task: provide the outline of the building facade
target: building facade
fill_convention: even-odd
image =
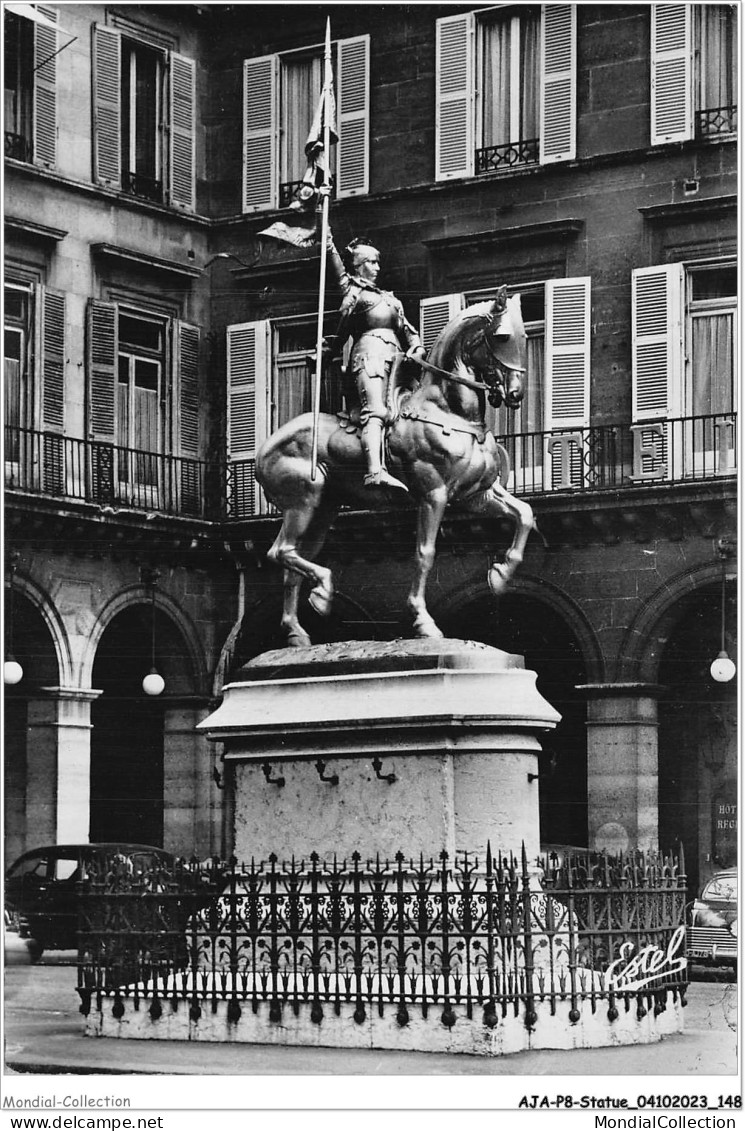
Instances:
[[[487,589],[487,563],[509,545],[510,532],[454,511],[445,521],[427,597],[442,630],[525,655],[542,692],[564,716],[541,757],[542,841],[611,848],[684,846],[691,885],[734,856],[736,844],[736,683],[713,680],[709,667],[722,648],[736,655],[737,441],[737,12],[730,5],[396,5],[332,7],[332,56],[337,106],[331,226],[339,248],[363,233],[381,250],[383,284],[395,291],[428,346],[451,314],[505,286],[521,296],[529,353],[526,397],[516,414],[500,408],[488,422],[512,457],[508,489],[530,501],[539,522],[511,591],[497,603]],[[194,730],[242,662],[280,643],[281,577],[264,558],[279,523],[254,479],[254,456],[264,436],[311,404],[320,254],[260,235],[286,212],[305,170],[304,145],[320,91],[326,14],[314,6],[81,4],[5,13],[5,422],[6,646],[24,671],[6,690],[6,853],[47,841],[125,838],[155,843],[189,856],[229,851],[230,784],[219,756]],[[408,632],[405,603],[414,535],[412,509],[343,512],[323,555],[336,575],[337,599],[327,621],[301,605],[312,639],[392,639]],[[324,408],[343,408],[342,379],[332,370],[323,386]],[[162,695],[145,696],[141,680],[153,666],[166,682]],[[333,331],[339,297],[329,280],[324,326]]]

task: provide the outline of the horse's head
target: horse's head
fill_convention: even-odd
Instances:
[[[497,408],[503,403],[509,408],[517,410],[524,396],[523,376],[526,370],[527,352],[527,337],[523,322],[519,295],[508,297],[506,287],[500,287],[494,301],[482,303],[468,309],[469,314],[476,317],[473,324],[475,332],[471,333],[465,351],[470,363],[489,387],[488,397],[491,404]]]

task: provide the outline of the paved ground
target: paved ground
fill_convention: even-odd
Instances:
[[[419,1076],[468,1075],[560,1076],[627,1075],[674,1076],[733,1075],[737,1072],[736,1026],[739,987],[728,978],[693,982],[689,988],[685,1031],[652,1045],[576,1051],[542,1050],[489,1059],[471,1056],[367,1050],[301,1049],[284,1047],[85,1038],[78,1009],[73,956],[46,957],[41,965],[8,967],[5,972],[4,1023],[6,1073],[164,1075],[345,1075]]]

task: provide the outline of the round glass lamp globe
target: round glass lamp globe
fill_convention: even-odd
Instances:
[[[143,691],[150,696],[156,696],[161,695],[165,687],[165,682],[162,676],[154,669],[144,677],[142,684]]]
[[[19,683],[23,677],[23,668],[15,659],[7,659],[4,664],[4,683],[7,685],[14,685]]]
[[[734,677],[736,673],[736,667],[733,661],[729,657],[726,651],[722,651],[712,663],[710,669],[711,677],[717,682],[723,683],[730,682]]]

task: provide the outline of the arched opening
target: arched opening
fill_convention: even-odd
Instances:
[[[90,841],[121,840],[164,846],[164,791],[165,719],[174,695],[193,691],[182,638],[172,620],[159,610],[155,611],[155,665],[165,680],[165,692],[156,698],[146,695],[141,684],[151,665],[153,607],[146,603],[134,605],[115,616],[102,635],[93,667],[93,686],[102,692],[91,708]]]
[[[56,781],[56,732],[53,726],[55,705],[46,688],[60,686],[59,666],[52,636],[38,608],[15,589],[12,596],[6,592],[4,656],[12,652],[24,671],[20,683],[4,687],[4,743],[5,789],[4,821],[6,858],[9,862],[21,852],[53,837],[55,817],[54,796]],[[11,622],[13,639],[9,639]]]
[[[669,633],[659,668],[659,681],[663,688],[659,706],[659,839],[661,850],[676,850],[683,843],[690,892],[694,892],[716,868],[737,863],[737,678],[728,683],[717,683],[710,674],[710,666],[721,647],[721,587],[715,584],[680,601],[673,630]],[[727,582],[725,622],[729,629],[725,642],[731,658],[737,655],[734,633],[737,617],[736,583]]]
[[[549,606],[528,596],[515,593],[497,603],[490,594],[484,594],[456,612],[450,620],[440,616],[441,626],[446,635],[478,641],[524,657],[527,668],[537,672],[537,689],[560,713],[562,718],[556,729],[541,738],[543,750],[539,760],[539,802],[541,843],[587,846],[587,750],[585,701],[575,687],[586,682],[586,671],[578,639],[561,615]]]

